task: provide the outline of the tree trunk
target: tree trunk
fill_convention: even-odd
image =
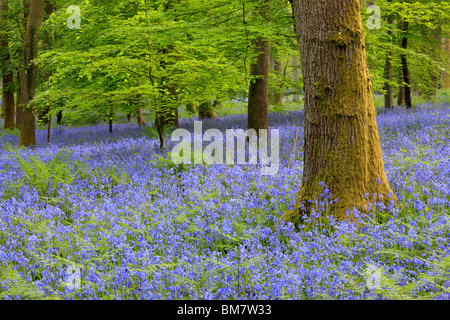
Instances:
[[[17,72],[17,81],[18,79],[16,94],[16,99],[15,114],[16,128],[20,128],[20,126],[22,122],[22,110],[19,105],[19,101],[21,89],[20,87],[21,85],[21,76],[20,72]]]
[[[432,86],[431,90],[427,90],[427,99],[431,99],[431,96],[435,96],[437,92],[437,89],[440,87],[439,82],[439,77],[440,69],[439,69],[435,67],[431,67],[430,73],[430,77],[432,85]],[[441,25],[439,25],[434,32],[433,39],[437,45],[430,48],[428,48],[429,53],[433,59],[439,59],[438,52],[440,45],[441,45],[440,38],[442,31]]]
[[[392,80],[392,64],[393,54],[392,52],[388,52],[386,56],[386,60],[385,64],[384,75],[385,80],[384,87],[385,92],[384,94],[385,102],[384,104],[385,108],[392,108],[394,107],[393,96],[393,89],[391,84],[390,83]]]
[[[386,55],[386,58],[384,72],[384,77],[385,81],[384,86],[385,93],[384,94],[385,102],[384,106],[386,107],[384,108],[393,108],[394,104],[393,99],[393,89],[391,84],[393,71],[392,70],[392,65],[393,55],[392,51],[388,51]],[[390,27],[393,22],[393,18],[390,14],[387,18],[388,29],[389,27]],[[392,31],[389,28],[388,30],[387,32],[388,36],[392,36]],[[391,3],[392,0],[387,1]]]
[[[113,122],[114,114],[112,108],[108,116],[109,129],[109,133],[112,133],[113,131]]]
[[[297,34],[299,40],[301,63],[304,82],[305,103],[304,148],[304,166],[301,186],[294,209],[283,214],[283,219],[296,223],[301,222],[302,214],[310,214],[315,200],[323,193],[323,188],[319,183],[324,182],[338,202],[330,204],[330,213],[339,221],[347,219],[356,221],[352,209],[364,210],[369,202],[365,195],[382,195],[385,199],[392,193],[392,199],[396,199],[388,183],[384,168],[372,94],[372,87],[367,66],[363,30],[360,12],[360,4],[358,0],[335,0],[331,6],[329,1],[313,0],[293,0],[294,12]]]
[[[4,118],[4,130],[12,130],[15,126],[15,122],[14,118],[15,114],[14,83],[13,72],[9,66],[11,66],[11,60],[9,52],[9,47],[8,36],[5,30],[4,34],[0,33],[0,62],[3,66],[1,73],[3,86],[2,91],[2,105],[1,107]],[[0,0],[0,31],[7,24],[8,0]]]
[[[27,147],[30,146],[35,145],[35,120],[32,106],[28,106],[29,102],[34,98],[37,70],[37,65],[31,62],[37,55],[39,30],[43,19],[44,0],[31,0],[30,9],[27,25],[24,46],[24,53],[22,62],[21,85],[21,92],[19,100],[19,106],[22,110],[22,121],[20,128],[19,145]]]
[[[49,122],[50,116],[49,114],[51,110],[50,106],[46,106],[38,112],[38,122],[44,124],[48,124]],[[54,9],[54,5],[52,1],[48,1],[45,3],[44,10],[45,16],[48,17],[53,13]],[[46,50],[50,50],[51,48],[51,44],[49,31],[47,30],[43,36],[43,37],[46,41],[43,42],[46,44]],[[43,76],[45,82],[49,80],[52,75],[52,74],[51,70],[49,73]]]
[[[21,127],[23,116],[23,110],[20,105],[21,88],[22,78],[22,70],[18,69],[20,70],[17,70],[17,76],[18,82],[16,96],[16,127],[19,128]],[[23,9],[22,10],[24,18],[22,21],[24,22],[23,24],[23,28],[26,34],[27,24],[27,22],[29,17],[30,9],[30,0],[23,0],[22,5]],[[25,36],[26,35],[21,32],[21,37],[24,42]]]
[[[297,59],[295,55],[292,56],[293,75],[293,82],[297,85],[298,83],[298,64]],[[295,102],[299,102],[300,100],[300,98],[297,86],[296,85],[295,89],[294,100]]]
[[[249,90],[248,103],[248,129],[255,129],[258,134],[260,129],[264,129],[268,130],[269,126],[268,115],[268,82],[270,62],[270,47],[268,41],[262,37],[259,37],[254,43],[255,53],[258,54],[256,63],[251,63],[250,70],[250,76],[259,77],[255,79],[251,79]]]
[[[204,118],[211,119],[216,118],[212,108],[212,104],[210,101],[206,101],[199,105],[199,120],[206,119]]]
[[[275,85],[273,93],[273,104],[276,105],[282,105],[282,99],[283,97],[281,88],[282,84],[282,80],[278,80]],[[282,75],[282,65],[281,63],[277,58],[274,62],[274,68],[273,68],[279,79],[281,79]]]
[[[397,97],[397,105],[400,106],[404,105],[405,97],[405,89],[404,85],[401,85],[399,88],[398,94]],[[401,71],[398,76],[399,82],[399,83],[403,83],[403,76]]]
[[[63,124],[62,123],[63,112],[61,111],[60,110],[57,114],[57,124],[59,125]]]
[[[139,127],[147,125],[146,124],[146,122],[143,115],[143,110],[142,108],[138,108],[137,122]]]
[[[401,56],[402,67],[403,77],[403,82],[405,83],[404,90],[405,101],[405,105],[407,108],[411,108],[412,106],[411,92],[410,81],[410,75],[409,70],[406,53],[402,53]],[[407,48],[408,39],[407,34],[409,25],[408,21],[403,21],[403,28],[404,36],[402,39],[402,48],[406,50]]]
[[[450,71],[449,73],[450,64],[448,63],[447,62],[446,68],[447,69],[443,71],[443,89],[450,89],[450,76],[449,78]],[[444,41],[445,52],[446,52],[449,57],[450,54],[450,40],[449,38],[445,38]]]

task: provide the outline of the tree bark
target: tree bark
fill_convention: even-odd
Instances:
[[[431,99],[431,96],[435,96],[437,92],[437,90],[440,86],[439,81],[439,77],[440,69],[434,68],[436,67],[431,67],[429,73],[430,71],[430,77],[432,86],[431,90],[427,90],[427,99]],[[434,41],[437,45],[430,47],[432,48],[427,48],[429,53],[431,57],[435,59],[439,59],[438,52],[439,48],[441,44],[440,37],[441,37],[442,29],[441,25],[438,25],[438,26],[434,32],[433,39]]]
[[[270,62],[270,47],[268,41],[262,37],[259,37],[254,43],[254,52],[258,55],[255,63],[251,63],[250,70],[250,76],[255,78],[251,79],[249,90],[248,105],[248,129],[255,129],[258,134],[260,129],[264,129],[268,130],[269,126],[268,115],[268,82]]]
[[[145,119],[143,115],[143,110],[142,108],[138,108],[137,122],[139,127],[147,125],[146,124],[146,123]]]
[[[281,89],[282,84],[282,80],[278,80],[280,81],[276,81],[276,83],[273,89],[273,101],[272,101],[274,105],[282,105],[282,99],[283,97]],[[282,64],[279,59],[275,59],[273,68],[279,79],[282,77]]]
[[[38,122],[44,124],[48,124],[50,116],[49,114],[51,110],[51,106],[47,106],[38,111]],[[48,17],[53,13],[54,9],[54,5],[52,1],[48,1],[45,3],[44,10],[45,16]],[[46,41],[44,42],[46,45],[46,50],[50,50],[51,46],[50,35],[48,29],[43,36]],[[51,70],[48,74],[43,75],[43,77],[45,82],[49,80],[52,75],[52,74]]]
[[[16,127],[19,128],[21,127],[23,116],[23,110],[21,106],[20,105],[21,87],[22,79],[22,70],[18,69],[20,70],[17,70],[17,76],[18,82],[16,96]],[[30,0],[23,0],[22,3],[22,10],[24,18],[23,21],[24,21],[23,28],[25,30],[25,34],[24,35],[21,31],[20,33],[23,40],[24,42],[27,26],[27,22],[29,17],[30,9]]]
[[[108,116],[109,132],[110,133],[114,132],[113,131],[113,125],[114,113],[112,108]]]
[[[298,74],[298,64],[297,59],[295,55],[292,56],[293,75],[293,82],[296,84],[298,84],[298,79],[299,81]],[[294,101],[297,102],[301,101],[300,100],[299,92],[298,91],[297,87],[295,87]]]
[[[22,110],[19,105],[19,101],[21,89],[20,87],[21,85],[21,73],[19,72],[17,72],[17,77],[18,83],[17,81],[16,97],[15,116],[16,128],[20,128],[20,126],[22,122]]]
[[[60,110],[57,114],[57,124],[59,125],[63,124],[62,123],[63,112],[61,111]]]
[[[443,71],[443,89],[450,89],[450,80],[449,73],[450,75],[449,68],[450,68],[449,63],[447,63],[446,68],[447,69]],[[445,38],[444,41],[444,45],[445,51],[450,57],[450,40],[449,38]]]
[[[393,96],[393,89],[391,84],[390,83],[392,80],[392,64],[393,54],[392,52],[388,52],[386,56],[386,60],[385,64],[384,75],[385,80],[384,87],[385,92],[384,94],[384,98],[385,102],[384,104],[385,108],[392,108],[394,107]]]
[[[397,96],[397,105],[400,106],[404,105],[405,97],[405,89],[404,85],[402,85],[397,89],[399,90]],[[398,78],[400,83],[403,83],[403,75],[401,70],[398,76]]]
[[[28,106],[29,102],[33,99],[35,93],[35,89],[37,70],[37,65],[31,61],[37,56],[39,30],[42,22],[45,0],[31,0],[30,9],[27,25],[24,46],[24,52],[22,61],[21,86],[21,91],[19,101],[19,106],[22,110],[22,121],[20,127],[19,145],[22,146],[28,147],[36,144],[35,139],[35,119],[32,106]]]
[[[0,61],[3,66],[1,71],[3,87],[2,90],[2,105],[1,107],[4,118],[4,130],[12,130],[15,126],[15,110],[14,87],[14,83],[13,72],[11,68],[11,59],[9,51],[9,46],[8,35],[3,27],[7,25],[8,1],[6,0],[0,0]]]
[[[302,222],[302,214],[310,214],[316,200],[323,193],[323,188],[319,183],[324,182],[338,202],[330,204],[330,213],[339,221],[348,219],[356,221],[352,209],[365,210],[370,200],[366,196],[381,195],[386,199],[389,193],[396,200],[386,178],[376,120],[376,114],[372,94],[372,87],[367,66],[364,39],[359,0],[335,0],[331,6],[330,1],[312,0],[294,0],[293,5],[297,34],[299,41],[301,62],[304,84],[305,101],[304,148],[304,165],[302,182],[294,210],[289,210],[283,215],[283,219],[295,223]]]
[[[384,94],[385,102],[384,106],[386,107],[384,108],[392,108],[394,107],[393,96],[393,89],[391,84],[393,71],[392,70],[392,65],[393,55],[392,51],[388,51],[386,55],[386,58],[384,72],[384,77],[385,81],[384,86],[385,93]],[[388,28],[391,28],[390,27],[393,22],[393,18],[390,14],[387,18],[387,19]],[[388,30],[387,33],[389,37],[392,36],[392,31],[389,29]],[[392,0],[387,1],[391,3]]]
[[[406,108],[411,108],[412,106],[411,90],[410,83],[410,75],[407,58],[406,53],[402,53],[401,56],[402,69],[404,86],[404,92],[405,104]],[[402,39],[402,48],[406,50],[407,49],[408,39],[407,34],[409,26],[409,24],[407,20],[403,21],[403,28],[404,36]]]

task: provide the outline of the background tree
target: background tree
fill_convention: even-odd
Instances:
[[[20,129],[19,144],[26,147],[28,146],[35,145],[35,119],[32,106],[27,105],[34,98],[37,72],[37,66],[33,61],[37,56],[39,33],[43,17],[43,13],[45,1],[43,0],[31,0],[29,16],[26,31],[24,45],[24,51],[22,63],[23,68],[20,79],[21,84],[21,88],[19,100],[19,107],[22,111],[22,120],[20,124]]]
[[[3,85],[2,92],[2,104],[1,108],[4,119],[4,128],[11,130],[15,128],[15,110],[14,87],[14,83],[13,70],[11,64],[11,59],[9,51],[8,30],[7,26],[8,16],[8,0],[0,0],[0,66],[1,76]]]
[[[386,54],[386,59],[384,71],[384,80],[385,78],[384,87],[384,104],[385,108],[394,108],[393,91],[392,83],[393,69],[392,65],[393,59],[393,52],[389,50]],[[393,31],[392,33],[391,27],[393,23],[393,15],[388,15],[386,19],[386,23],[387,35],[388,37],[392,37]],[[389,4],[392,0],[388,0]],[[390,42],[393,39],[389,39]]]
[[[268,108],[269,103],[268,98],[268,82],[270,62],[270,46],[268,41],[262,37],[259,37],[254,43],[254,52],[258,54],[255,62],[250,64],[250,74],[251,78],[250,83],[248,101],[248,129],[255,129],[258,134],[259,129],[269,129]]]

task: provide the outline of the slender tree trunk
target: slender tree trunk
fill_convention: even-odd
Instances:
[[[398,90],[397,99],[397,105],[400,106],[404,105],[405,97],[405,89],[404,85],[401,85]],[[398,75],[399,83],[403,83],[403,75],[401,70],[400,73]]]
[[[410,83],[410,75],[407,58],[406,53],[402,53],[401,55],[402,69],[403,77],[403,81],[405,84],[404,89],[405,101],[405,105],[407,108],[411,108],[412,106],[411,90]],[[408,39],[407,34],[409,26],[409,24],[407,20],[403,21],[403,26],[404,36],[402,39],[402,47],[403,49],[407,49]]]
[[[392,67],[393,55],[392,51],[388,51],[386,55],[386,59],[384,71],[384,77],[385,81],[384,86],[385,94],[384,92],[385,104],[385,108],[393,108],[394,104],[393,99],[393,89],[391,84],[393,71],[392,72]],[[387,20],[388,28],[391,28],[390,27],[393,22],[393,18],[390,14],[387,18]],[[388,36],[392,36],[392,30],[388,29],[388,33],[387,31]],[[387,1],[391,3],[391,0]]]
[[[21,90],[20,85],[21,87],[21,76],[20,72],[17,72],[17,81],[18,81],[17,85],[16,98],[15,113],[16,127],[19,128],[22,122],[22,108],[20,108],[19,103],[20,94]]]
[[[137,122],[139,127],[147,125],[146,124],[146,122],[143,115],[143,110],[142,108],[138,108]]]
[[[16,96],[16,127],[19,128],[21,127],[23,120],[23,109],[20,105],[20,101],[22,80],[22,69],[21,71],[20,68],[17,71],[17,76],[18,82]],[[30,0],[23,0],[22,3],[22,10],[24,18],[23,21],[24,21],[23,28],[25,30],[24,34],[21,29],[20,31],[21,37],[24,41],[25,39],[27,26],[27,22],[29,18],[30,10]]]
[[[114,113],[112,108],[108,116],[109,129],[109,133],[112,133],[113,131],[113,123]]]
[[[433,66],[430,70],[430,77],[432,85],[431,91],[427,89],[427,98],[431,98],[431,96],[435,96],[437,92],[437,89],[440,87],[439,82],[439,76],[440,70],[434,67]],[[432,46],[432,48],[428,49],[431,56],[435,59],[439,59],[438,55],[438,51],[441,44],[440,39],[440,38],[442,31],[441,25],[439,25],[434,32],[433,39],[436,44],[435,46]]]
[[[268,82],[270,62],[270,47],[268,41],[262,37],[259,37],[254,43],[255,53],[258,54],[256,62],[251,64],[250,69],[250,75],[258,78],[251,80],[249,89],[248,106],[248,129],[255,129],[258,134],[260,129],[264,129],[268,130],[269,126],[268,115]]]
[[[450,65],[447,61],[446,70],[443,71],[443,89],[450,89],[450,79],[449,75],[450,73],[449,71]],[[445,38],[444,41],[444,45],[445,51],[449,57],[450,55],[450,40],[449,38]]]
[[[292,56],[293,75],[293,82],[296,84],[298,84],[299,77],[298,76],[298,64],[297,59],[295,55]],[[294,101],[297,102],[301,101],[300,100],[300,99],[299,93],[297,87],[295,87]]]
[[[0,72],[0,92],[2,93],[2,97],[3,95],[3,81],[1,71]],[[2,120],[4,117],[4,113],[5,113],[4,109],[4,105],[2,103],[1,106],[1,116]],[[1,48],[0,51],[1,52]],[[2,98],[3,100],[3,96]],[[0,55],[1,57],[1,54]]]
[[[391,84],[390,83],[392,80],[392,64],[393,54],[392,52],[388,52],[386,56],[386,60],[385,64],[384,75],[385,80],[384,87],[385,92],[384,95],[385,105],[384,103],[385,108],[392,108],[394,107],[393,96],[393,89]]]
[[[57,114],[57,124],[59,125],[63,124],[62,123],[63,112],[61,111],[60,110]]]
[[[277,80],[273,89],[273,104],[278,105],[282,105],[282,99],[283,97],[281,89],[282,84],[282,80]],[[275,59],[273,68],[279,79],[281,79],[282,75],[282,64],[279,59]]]
[[[22,62],[21,91],[19,102],[19,106],[22,110],[22,122],[20,128],[19,145],[27,147],[36,144],[35,139],[35,121],[32,106],[28,106],[29,102],[34,98],[37,70],[37,65],[31,62],[37,55],[39,30],[42,22],[45,0],[31,0],[29,17],[28,19],[24,44],[24,54]]]
[[[51,129],[51,114],[48,115],[49,118],[47,124],[48,128],[47,129],[47,143],[51,142],[50,141]]]
[[[2,105],[1,107],[4,118],[4,129],[11,130],[15,128],[15,119],[14,121],[15,112],[14,83],[13,72],[11,68],[11,60],[9,52],[9,48],[8,35],[6,31],[2,31],[7,22],[8,4],[8,0],[0,0],[0,62],[3,66],[2,70],[0,70],[3,84],[2,93]]]
[[[38,112],[38,121],[39,123],[48,124],[49,118],[49,114],[51,110],[51,106],[46,106]],[[50,16],[53,12],[54,8],[54,5],[52,1],[47,1],[45,4],[44,8],[44,12],[46,17]],[[48,51],[51,47],[50,32],[47,30],[43,36],[45,40],[44,42]],[[48,81],[51,76],[52,76],[52,72],[51,71],[43,76],[45,80],[43,81]]]
[[[329,1],[315,0],[293,0],[297,36],[299,40],[301,63],[304,83],[305,101],[304,150],[304,167],[301,185],[295,207],[283,215],[284,219],[295,223],[300,222],[303,214],[310,214],[315,201],[323,192],[322,181],[328,186],[333,198],[339,201],[330,205],[330,213],[338,220],[355,220],[352,209],[356,208],[362,210],[367,206],[369,200],[365,195],[381,195],[386,199],[392,192],[385,174],[372,94],[372,87],[367,66],[364,39],[359,0],[334,0],[331,6]]]

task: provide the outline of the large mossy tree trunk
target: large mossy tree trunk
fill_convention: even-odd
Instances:
[[[268,82],[270,62],[270,46],[268,41],[264,37],[259,37],[253,44],[255,54],[258,54],[256,62],[250,64],[250,75],[252,78],[250,82],[248,100],[248,129],[255,129],[258,134],[260,129],[264,129],[268,130],[269,126],[268,113],[268,107],[269,103],[268,98]]]
[[[42,22],[45,0],[31,0],[30,8],[27,25],[24,44],[24,50],[22,59],[21,86],[19,101],[19,108],[22,109],[22,117],[20,126],[19,145],[22,146],[28,147],[36,144],[35,139],[35,119],[32,106],[27,105],[34,98],[37,72],[37,65],[31,61],[36,58],[37,54],[39,34],[39,30]]]
[[[404,88],[404,93],[405,105],[407,108],[411,108],[412,106],[411,90],[410,83],[410,75],[407,57],[406,53],[402,53],[401,56],[402,71],[403,77],[403,82],[405,83]],[[403,36],[401,45],[403,49],[407,50],[408,39],[407,34],[409,26],[409,22],[405,20],[402,22],[404,35]]]
[[[334,0],[332,6],[329,1],[313,0],[293,0],[297,36],[299,44],[305,96],[304,153],[303,177],[294,210],[290,210],[283,215],[284,220],[299,223],[303,214],[310,214],[312,205],[308,200],[315,201],[323,193],[323,188],[319,183],[324,182],[338,201],[330,206],[330,213],[339,221],[348,219],[355,221],[353,207],[364,211],[369,201],[366,195],[381,195],[386,199],[389,193],[396,200],[388,183],[384,168],[372,94],[372,87],[367,66],[364,39],[359,0]]]
[[[14,81],[13,72],[11,68],[11,59],[9,51],[9,46],[8,35],[5,30],[6,29],[8,9],[8,0],[0,0],[0,62],[4,67],[0,70],[3,84],[2,95],[2,111],[4,118],[4,129],[11,130],[15,128],[15,110],[14,87]]]

